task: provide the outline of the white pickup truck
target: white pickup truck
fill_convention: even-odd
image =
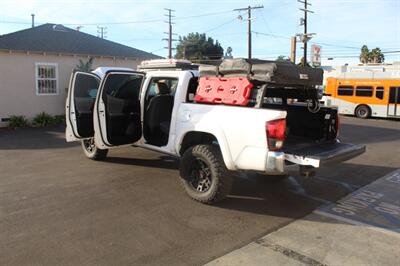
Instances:
[[[188,195],[197,201],[210,204],[224,199],[229,193],[232,183],[232,171],[253,171],[268,176],[286,175],[288,170],[297,167],[304,174],[310,173],[316,168],[350,159],[364,152],[366,146],[340,143],[337,138],[339,123],[336,109],[322,107],[316,112],[312,112],[302,103],[288,105],[269,103],[265,98],[259,106],[248,107],[198,103],[193,100],[198,86],[199,72],[191,67],[186,68],[156,68],[140,71],[124,68],[98,68],[90,73],[74,72],[71,77],[66,105],[66,141],[81,141],[84,153],[89,158],[95,160],[104,160],[109,149],[116,148],[128,145],[153,150],[180,158],[180,178]]]

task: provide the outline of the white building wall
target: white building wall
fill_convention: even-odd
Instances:
[[[30,119],[40,112],[44,112],[54,115],[60,115],[64,114],[64,107],[69,80],[71,73],[81,58],[85,63],[89,57],[83,57],[64,55],[48,55],[38,54],[18,53],[0,52],[0,126],[5,126],[7,123],[1,121],[8,118],[12,115],[23,115]],[[56,63],[58,66],[58,95],[36,95],[35,64],[39,62],[42,63]],[[106,58],[95,57],[93,67],[104,66],[108,66],[129,67],[135,69],[140,62],[139,60]]]

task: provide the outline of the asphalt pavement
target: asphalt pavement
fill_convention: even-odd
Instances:
[[[311,213],[317,208],[334,202],[378,179],[400,167],[400,121],[375,119],[361,120],[350,117],[343,117],[340,131],[343,142],[367,144],[367,152],[361,156],[337,166],[321,169],[315,178],[309,179],[293,176],[282,182],[275,182],[257,179],[252,176],[238,176],[235,180],[233,191],[227,200],[215,206],[202,205],[189,199],[179,184],[177,167],[178,163],[174,158],[138,148],[125,148],[110,151],[108,159],[102,163],[86,159],[81,151],[80,145],[75,143],[65,143],[62,127],[9,130],[0,129],[0,265],[201,265],[242,247]]]

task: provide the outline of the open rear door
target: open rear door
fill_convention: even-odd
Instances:
[[[97,147],[104,149],[116,146],[131,144],[135,143],[141,138],[142,134],[140,99],[140,92],[144,78],[144,73],[129,71],[107,71],[101,83],[99,91],[96,99],[94,116],[95,138],[95,142]]]
[[[66,103],[66,140],[69,142],[92,137],[94,136],[93,117],[93,111],[96,97],[100,82],[100,78],[95,74],[83,72],[74,72],[71,76],[67,98]]]

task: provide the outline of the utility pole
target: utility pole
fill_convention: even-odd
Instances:
[[[101,26],[99,26],[97,27],[98,31],[97,29],[98,37],[99,37],[103,39],[108,38],[106,37],[107,31],[107,27]]]
[[[164,38],[163,40],[166,40],[168,44],[166,48],[167,50],[168,48],[168,58],[171,59],[172,57],[172,50],[173,50],[172,46],[172,42],[177,40],[172,38],[173,35],[177,35],[172,32],[172,24],[175,24],[172,22],[172,18],[176,16],[171,15],[173,14],[171,13],[176,11],[175,10],[164,8],[167,12],[168,10],[168,14],[165,14],[166,18],[167,16],[169,20],[164,22],[168,23],[169,28],[168,32],[163,32],[168,35],[168,38]]]
[[[313,11],[309,10],[308,11],[308,6],[312,6],[311,5],[307,0],[301,1],[303,0],[296,0],[300,3],[304,4],[304,8],[298,8],[302,11],[304,11],[304,18],[301,19],[300,25],[303,25],[304,27],[304,31],[303,35],[300,35],[301,39],[301,40],[303,43],[304,54],[303,57],[303,65],[304,67],[307,63],[307,42],[311,39],[313,34],[308,34],[307,29],[308,20],[307,17],[308,13],[314,13]]]
[[[296,59],[296,45],[297,43],[295,35],[294,37],[291,37],[291,46],[290,61],[293,63],[295,63]]]
[[[234,11],[243,11],[247,10],[248,16],[248,59],[251,59],[252,57],[252,43],[251,26],[251,11],[252,9],[256,9],[265,8],[261,5],[259,6],[249,6],[245,8],[242,8],[234,9]]]
[[[30,27],[34,28],[35,26],[35,14],[31,14],[32,20],[32,26]]]

